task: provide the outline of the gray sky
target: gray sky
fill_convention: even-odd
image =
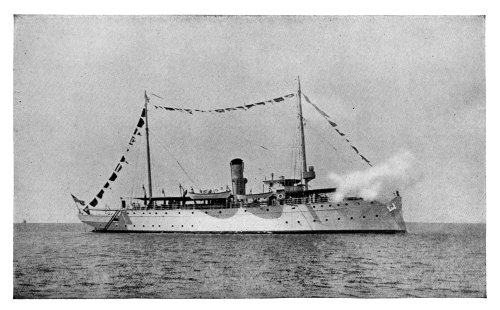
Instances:
[[[375,164],[383,162],[400,150],[409,151],[418,159],[419,181],[404,191],[404,216],[407,221],[447,222],[485,222],[485,118],[484,21],[483,17],[72,17],[22,16],[15,20],[14,84],[15,198],[14,221],[59,222],[77,222],[76,211],[69,192],[88,202],[99,191],[124,153],[142,108],[144,90],[160,95],[164,100],[151,96],[151,104],[190,108],[217,108],[252,103],[295,92],[299,74],[304,93],[330,115],[366,157]],[[236,156],[244,159],[249,186],[255,192],[261,189],[260,179],[271,174],[292,176],[297,135],[295,100],[278,105],[219,115],[190,115],[151,110],[151,127],[155,192],[177,193],[178,184],[208,188],[230,184],[229,161]],[[310,184],[316,187],[333,185],[327,176],[332,172],[343,174],[367,167],[307,103],[304,107],[307,135],[308,163],[316,167],[317,179]],[[130,152],[130,162],[104,201],[111,206],[121,197],[141,193],[145,178],[144,141],[139,141]],[[189,177],[180,169],[175,160],[181,162]]]

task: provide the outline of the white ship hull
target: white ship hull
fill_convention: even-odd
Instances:
[[[366,232],[406,232],[406,227],[402,215],[400,196],[385,204],[376,201],[370,202],[361,200],[345,201],[338,203],[329,202],[323,203],[251,207],[202,209],[141,210],[122,210],[114,221],[110,221],[114,212],[108,214],[96,215],[79,214],[80,221],[93,227],[95,231],[108,232],[153,232],[176,233],[303,233]]]

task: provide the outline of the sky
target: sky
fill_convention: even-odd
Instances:
[[[483,17],[467,16],[443,17],[368,16],[318,17],[225,17],[181,16],[133,17],[19,16],[14,20],[14,222],[78,222],[76,208],[69,193],[89,202],[104,184],[125,151],[144,104],[144,90],[150,94],[152,105],[206,109],[237,106],[261,101],[296,92],[299,75],[303,92],[332,118],[355,146],[375,165],[382,164],[398,153],[411,153],[415,160],[412,182],[399,188],[404,201],[403,215],[408,222],[486,222],[485,117],[485,22]],[[248,188],[255,192],[262,190],[260,181],[273,175],[296,176],[298,139],[296,98],[282,103],[244,111],[212,115],[168,112],[150,107],[150,120],[154,193],[177,194],[179,182],[188,188],[216,188],[230,184],[229,161],[237,157],[244,159]],[[308,165],[314,165],[317,176],[310,187],[335,186],[329,175],[363,171],[367,166],[311,106],[303,101]],[[103,201],[111,206],[119,203],[119,197],[141,195],[146,180],[144,139],[139,139],[127,155],[130,160]]]

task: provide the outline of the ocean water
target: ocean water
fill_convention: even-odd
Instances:
[[[111,234],[93,233],[82,224],[14,224],[14,298],[265,298],[288,297],[350,297],[373,298],[396,297],[486,297],[486,265],[485,224],[415,224],[409,223],[407,234],[346,234],[270,235]]]

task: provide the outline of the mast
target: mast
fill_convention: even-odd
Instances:
[[[148,206],[151,202],[152,194],[152,183],[151,168],[150,147],[149,136],[148,115],[148,110],[147,106],[149,101],[146,91],[145,90],[144,96],[145,94],[145,126],[146,136],[147,156],[148,180],[149,200]]]
[[[301,91],[300,78],[298,75],[298,97],[299,115],[300,127],[301,141],[302,163],[302,173],[303,181],[305,186],[305,190],[309,189],[308,188],[307,181],[308,183],[307,177],[306,179],[307,169],[306,155],[305,140],[304,130],[303,119],[302,111],[301,96]]]

